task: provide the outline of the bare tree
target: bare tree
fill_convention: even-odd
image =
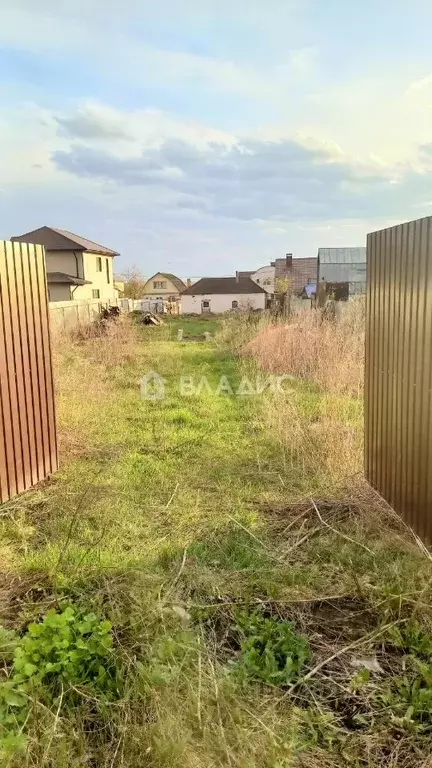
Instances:
[[[124,298],[138,299],[143,298],[145,284],[147,282],[139,269],[136,265],[133,265],[124,272]]]

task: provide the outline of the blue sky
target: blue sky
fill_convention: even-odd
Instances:
[[[432,8],[427,2],[364,1],[356,4],[332,0],[186,0],[182,1],[90,0],[3,0],[0,23],[0,146],[2,174],[0,180],[0,237],[6,238],[46,224],[74,231],[120,250],[117,272],[136,263],[146,275],[160,269],[184,275],[226,274],[261,265],[287,252],[312,257],[320,246],[364,244],[366,232],[432,213],[432,50],[430,44]]]

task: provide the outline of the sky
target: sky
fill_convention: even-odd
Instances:
[[[432,214],[432,4],[423,0],[364,0],[184,0],[0,0],[0,238],[7,239],[44,225],[67,229],[113,248],[121,254],[116,261],[117,274],[136,264],[146,276],[160,270],[188,276],[233,274],[236,269],[254,269],[290,251],[295,256],[315,256],[319,247],[364,245],[367,232]]]

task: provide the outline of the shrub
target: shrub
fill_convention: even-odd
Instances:
[[[236,629],[242,635],[241,646],[241,654],[235,668],[242,679],[250,679],[261,680],[272,686],[281,686],[286,685],[298,679],[304,664],[310,656],[310,650],[308,642],[303,636],[297,634],[292,623],[275,617],[267,617],[257,613],[240,615]]]
[[[64,705],[73,699],[75,686],[84,686],[111,699],[116,690],[116,670],[113,658],[111,626],[108,621],[102,621],[93,613],[85,614],[68,605],[60,612],[51,609],[40,622],[30,624],[24,636],[16,640],[10,677],[0,684],[0,746],[5,751],[19,744],[20,729],[28,718],[30,697],[35,696],[49,706],[62,693]],[[11,638],[8,634],[8,646],[10,650]]]

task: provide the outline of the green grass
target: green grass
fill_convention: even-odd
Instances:
[[[219,327],[220,322],[216,316],[202,316],[171,316],[165,316],[165,324],[168,326],[173,337],[177,336],[177,329],[182,328],[185,336],[195,336],[202,335],[205,331],[215,335]]]
[[[64,346],[56,353],[59,420],[64,455],[59,473],[38,488],[3,506],[0,518],[0,548],[5,564],[0,585],[0,606],[4,626],[23,632],[31,621],[38,621],[52,608],[59,610],[68,602],[108,620],[112,624],[118,674],[122,681],[115,700],[106,702],[84,687],[74,691],[74,706],[66,694],[43,701],[33,696],[25,729],[28,740],[25,749],[8,757],[10,768],[38,765],[114,768],[118,766],[277,768],[292,766],[420,766],[430,751],[430,733],[400,721],[400,707],[392,699],[402,668],[401,650],[385,652],[386,625],[397,625],[414,614],[426,632],[430,631],[431,563],[404,530],[373,497],[351,492],[351,499],[315,506],[307,499],[328,496],[328,476],[319,465],[306,468],[266,420],[271,396],[234,397],[201,391],[196,397],[181,396],[179,376],[207,377],[213,388],[223,374],[236,386],[248,368],[221,343],[175,341],[178,326],[193,336],[218,326],[214,319],[174,318],[160,328],[137,328],[110,357],[110,344],[120,344],[114,339]],[[290,694],[286,686],[241,679],[234,671],[241,657],[241,640],[236,629],[238,610],[251,615],[251,626],[288,626],[308,641],[312,654],[302,674],[354,641],[359,648],[341,655]],[[379,655],[384,675],[365,680],[359,693],[350,691],[358,670],[349,664],[356,652],[358,656]],[[315,420],[320,411],[322,395],[315,386],[294,384],[303,419]],[[139,378],[152,369],[165,378],[165,399],[141,401]],[[341,407],[352,426],[359,421],[358,405],[345,400]],[[386,690],[390,690],[385,708],[377,694]],[[399,751],[387,761],[396,737]]]

